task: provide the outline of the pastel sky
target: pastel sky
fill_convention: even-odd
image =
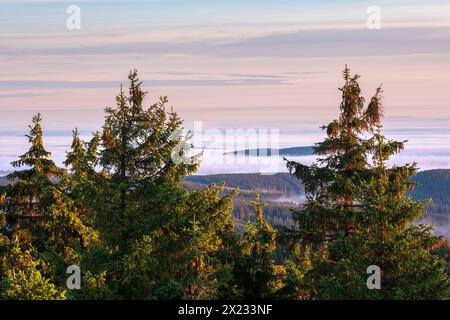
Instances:
[[[161,95],[167,95],[172,106],[185,119],[187,128],[195,121],[203,121],[206,127],[265,127],[286,130],[308,130],[332,120],[338,113],[341,73],[345,63],[362,76],[361,81],[365,95],[369,97],[381,82],[384,88],[385,123],[388,130],[404,128],[410,132],[433,132],[434,147],[450,149],[450,28],[450,1],[383,0],[359,1],[245,0],[143,0],[11,1],[0,0],[0,137],[24,132],[33,113],[42,112],[49,134],[67,133],[76,126],[83,130],[97,130],[101,125],[103,108],[112,104],[121,83],[126,83],[127,72],[132,68],[139,69],[145,87],[150,92],[149,103]],[[69,5],[78,5],[81,10],[81,30],[69,30],[66,26]],[[369,16],[367,10],[373,4],[381,9],[381,30],[368,30],[366,23]],[[444,130],[447,134],[436,137],[436,130]]]

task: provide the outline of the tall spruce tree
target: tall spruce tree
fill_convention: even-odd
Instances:
[[[117,108],[105,108],[106,115],[103,129],[99,163],[104,173],[108,177],[102,210],[106,216],[102,219],[104,236],[109,237],[110,243],[122,247],[127,247],[142,236],[144,230],[156,216],[155,212],[149,214],[148,209],[156,210],[158,206],[152,206],[146,208],[155,192],[162,191],[165,187],[172,188],[179,182],[182,177],[197,170],[198,163],[182,162],[178,164],[172,161],[173,150],[182,141],[176,134],[181,128],[181,121],[176,113],[166,111],[167,97],[161,97],[159,101],[148,108],[143,106],[146,93],[142,90],[136,69],[129,74],[130,85],[128,97],[122,90],[116,98]]]
[[[205,190],[190,192],[181,186],[182,178],[198,169],[198,159],[187,155],[186,142],[181,134],[182,122],[175,112],[166,110],[167,98],[162,96],[158,102],[147,108],[144,104],[146,94],[143,90],[136,69],[129,73],[130,84],[127,96],[122,89],[116,98],[117,107],[105,109],[106,115],[97,156],[95,162],[100,171],[94,174],[97,179],[94,190],[96,200],[88,205],[94,210],[95,224],[100,236],[100,244],[85,256],[83,269],[88,270],[86,280],[89,285],[80,294],[92,298],[142,299],[149,298],[188,298],[211,297],[215,295],[220,259],[213,257],[220,248],[221,234],[226,230],[232,233],[231,212],[231,196],[221,197],[224,188],[211,187]],[[85,153],[79,141],[74,140],[74,146],[69,154],[68,164],[79,171],[77,163],[85,163],[87,157],[76,155]]]
[[[41,204],[41,199],[45,191],[50,187],[54,185],[56,179],[61,179],[64,175],[64,171],[57,167],[54,162],[50,159],[51,153],[46,150],[43,144],[43,134],[41,124],[41,117],[40,113],[32,118],[33,125],[29,127],[31,132],[27,135],[30,145],[29,150],[24,154],[20,156],[18,160],[11,163],[14,168],[20,169],[7,176],[10,183],[3,191],[0,204],[6,215],[7,223],[11,231],[11,239],[17,237],[22,242],[22,236],[27,233],[33,237],[33,241],[39,241],[35,245],[42,246],[44,245],[38,235],[44,219],[45,207]]]
[[[340,118],[323,127],[327,134],[327,139],[315,145],[315,154],[319,156],[317,163],[309,167],[289,160],[287,165],[291,173],[304,183],[307,196],[307,203],[293,215],[297,224],[290,235],[304,246],[312,249],[311,265],[298,283],[298,288],[302,288],[303,293],[295,295],[321,299],[364,298],[411,299],[431,299],[448,298],[449,280],[445,271],[445,262],[433,253],[438,239],[433,236],[430,227],[413,223],[425,213],[425,203],[413,201],[406,191],[415,188],[411,178],[417,171],[416,164],[388,167],[385,163],[392,155],[403,150],[405,141],[388,140],[381,134],[382,90],[378,88],[366,107],[358,81],[359,75],[351,76],[347,66],[344,71],[344,85],[341,89],[342,97]],[[381,290],[371,290],[366,286],[367,268],[376,264],[381,270]]]
[[[64,176],[64,171],[57,167],[50,158],[51,154],[44,147],[40,113],[32,118],[33,125],[29,126],[30,132],[27,137],[31,146],[28,151],[12,163],[13,167],[21,169],[7,176],[10,182],[2,191],[0,198],[0,205],[2,212],[2,246],[0,250],[2,258],[2,267],[0,271],[1,285],[0,296],[7,299],[58,299],[64,297],[64,292],[58,289],[51,265],[46,262],[48,245],[45,223],[46,219],[46,205],[43,200],[46,194],[53,187],[57,180]]]

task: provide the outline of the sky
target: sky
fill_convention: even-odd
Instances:
[[[287,134],[282,135],[281,146],[311,145],[319,136],[318,127],[337,117],[340,96],[337,88],[342,85],[342,70],[347,63],[353,72],[360,74],[363,91],[368,99],[382,82],[384,90],[384,121],[386,130],[393,136],[410,140],[414,155],[422,156],[426,168],[449,167],[450,132],[450,1],[380,0],[363,1],[239,0],[158,0],[140,1],[106,0],[50,1],[0,0],[0,170],[24,148],[20,142],[33,114],[41,111],[51,144],[60,155],[73,128],[77,127],[85,133],[101,128],[104,107],[113,105],[121,83],[126,84],[128,70],[138,68],[148,94],[149,104],[162,95],[169,97],[170,104],[185,120],[186,127],[192,127],[194,122],[202,121],[206,128],[269,128],[297,134],[298,141]],[[80,8],[80,29],[69,29],[66,22],[73,16],[66,11],[71,4]],[[367,9],[374,5],[379,9],[380,29],[368,29],[367,22],[373,12]],[[430,161],[425,158],[439,153],[441,158]]]

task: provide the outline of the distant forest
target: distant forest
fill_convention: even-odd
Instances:
[[[443,214],[450,214],[450,169],[438,169],[434,170],[431,170],[420,172],[411,180],[417,181],[419,185],[412,193],[413,197],[418,200],[423,200],[432,199],[432,203],[428,206],[428,210],[430,213]]]
[[[234,200],[234,215],[237,220],[244,221],[254,218],[253,212],[249,210],[250,206],[248,200],[254,197],[254,193],[259,193],[262,200],[267,201],[268,205],[264,209],[264,214],[268,221],[275,226],[289,226],[293,224],[292,212],[292,208],[298,206],[289,199],[297,199],[305,194],[303,185],[300,180],[294,178],[288,173],[280,173],[273,175],[263,175],[255,173],[247,174],[240,174],[196,175],[187,177],[185,181],[187,186],[191,188],[203,188],[213,183],[218,184],[224,182],[228,188],[239,188],[241,192]],[[439,224],[446,224],[450,228],[450,169],[420,171],[413,179],[418,185],[411,194],[415,200],[432,200],[427,207],[427,217],[430,217],[432,222]]]

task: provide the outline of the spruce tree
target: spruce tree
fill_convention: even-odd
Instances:
[[[27,135],[30,145],[29,150],[24,154],[20,156],[18,160],[11,163],[14,168],[22,169],[14,172],[7,176],[10,183],[7,187],[3,189],[0,205],[6,216],[7,224],[11,230],[10,239],[18,237],[20,242],[29,241],[22,238],[27,234],[32,237],[35,245],[44,246],[44,244],[38,235],[41,231],[44,215],[45,207],[41,204],[41,199],[45,191],[55,183],[55,180],[60,179],[64,176],[64,171],[57,167],[51,159],[51,153],[46,150],[43,144],[43,133],[41,125],[41,117],[38,113],[32,120],[33,125],[29,127],[31,132]]]
[[[176,113],[171,111],[166,111],[167,97],[161,97],[158,102],[145,109],[143,105],[146,94],[143,90],[136,69],[129,74],[130,85],[128,97],[122,89],[116,98],[117,108],[105,108],[106,115],[102,135],[99,163],[107,179],[106,191],[102,210],[105,215],[102,228],[110,243],[124,248],[131,244],[142,236],[142,228],[150,223],[150,219],[156,217],[155,213],[151,214],[146,210],[151,209],[156,210],[157,206],[146,208],[155,192],[163,191],[165,187],[172,189],[181,178],[195,171],[198,163],[188,164],[184,162],[177,164],[172,161],[172,153],[175,147],[181,142],[180,138],[173,138],[181,128],[181,121]],[[172,190],[167,190],[169,195]]]
[[[239,243],[239,251],[234,268],[235,280],[241,292],[242,298],[254,300],[274,298],[277,288],[277,267],[274,260],[274,254],[277,248],[276,239],[276,232],[263,216],[263,209],[265,205],[260,201],[259,193],[253,202],[255,217],[255,221],[248,221],[244,228],[244,232]]]
[[[217,285],[216,276],[221,261],[213,257],[220,250],[221,233],[232,228],[231,219],[231,198],[219,196],[224,189],[214,187],[201,191],[190,192],[182,187],[182,179],[197,170],[198,159],[187,155],[186,142],[182,134],[182,122],[175,112],[166,110],[167,98],[163,97],[149,107],[144,106],[146,94],[143,90],[136,69],[129,73],[130,84],[128,94],[121,89],[116,98],[116,108],[105,108],[106,114],[97,152],[91,152],[99,171],[92,174],[97,179],[94,190],[95,200],[88,205],[94,212],[96,229],[99,233],[100,243],[85,256],[83,269],[88,270],[87,279],[88,286],[81,293],[84,297],[132,299],[159,298],[187,298],[214,297]],[[79,141],[74,140],[73,149],[69,154],[68,163],[74,168],[88,159],[77,155],[85,153]]]
[[[344,85],[341,89],[342,97],[340,118],[323,127],[327,134],[327,139],[315,145],[315,154],[319,156],[317,163],[309,166],[289,161],[287,165],[291,173],[304,183],[307,197],[305,205],[294,213],[296,224],[290,235],[299,243],[312,249],[311,266],[297,286],[307,286],[305,294],[313,298],[337,299],[350,298],[425,299],[448,298],[449,284],[444,261],[433,253],[438,239],[432,235],[430,226],[414,224],[416,220],[425,214],[425,203],[414,201],[407,192],[415,187],[411,179],[417,171],[416,163],[389,167],[385,163],[392,155],[403,150],[405,141],[388,140],[381,134],[382,90],[378,88],[366,107],[358,81],[359,75],[351,76],[347,66],[344,71]],[[377,265],[382,271],[381,290],[369,290],[365,282],[369,276],[366,272],[370,265]]]
[[[2,240],[1,253],[2,265],[0,276],[2,285],[0,296],[7,299],[50,299],[63,298],[65,293],[57,287],[57,281],[54,277],[52,266],[45,261],[48,256],[48,245],[45,225],[46,205],[44,200],[46,193],[50,191],[58,180],[64,176],[64,171],[57,167],[50,158],[51,154],[44,147],[40,113],[32,118],[33,125],[29,126],[30,132],[27,137],[31,146],[28,151],[12,163],[13,167],[21,169],[7,176],[11,183],[4,187],[0,196],[0,206],[2,210],[1,226]]]

